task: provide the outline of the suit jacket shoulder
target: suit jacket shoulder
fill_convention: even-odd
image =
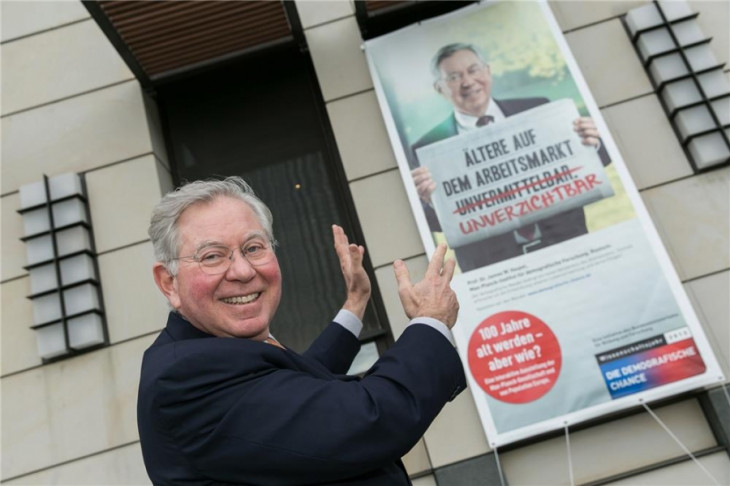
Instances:
[[[411,148],[410,161],[411,168],[415,168],[419,165],[415,153],[417,149],[457,135],[458,131],[456,119],[452,112],[447,118],[430,130],[413,144]],[[533,97],[531,98],[520,98],[500,100],[494,100],[502,112],[507,117],[549,102],[548,98],[540,97]]]
[[[430,130],[417,141],[413,146],[414,150],[421,147],[437,142],[455,135],[458,133],[457,128],[457,123],[454,115],[452,112],[447,118]]]
[[[145,353],[138,402],[138,422],[145,464],[154,483],[177,484],[193,480],[197,485],[209,482],[260,484],[318,484],[330,481],[346,484],[353,478],[375,474],[383,485],[382,478],[406,477],[396,463],[419,439],[443,405],[466,385],[458,354],[436,330],[424,325],[412,325],[363,378],[335,374],[321,361],[263,343],[241,339],[194,336],[175,340],[175,330],[165,330],[156,343]],[[336,345],[347,341],[344,333],[352,335],[333,322],[324,343],[329,353],[338,353]]]
[[[499,100],[494,100],[504,115],[508,117],[549,102],[549,99],[542,97],[533,97],[531,98],[519,98]]]

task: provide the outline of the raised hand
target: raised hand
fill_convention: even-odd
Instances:
[[[596,148],[600,147],[600,136],[594,121],[589,117],[580,117],[573,122],[574,131],[580,136],[584,145],[596,147]]]
[[[411,174],[419,196],[425,203],[430,204],[431,202],[431,196],[436,188],[436,184],[432,177],[427,167],[419,167],[412,170]]]
[[[455,268],[455,262],[452,258],[444,263],[444,257],[447,249],[445,244],[439,244],[429,264],[424,278],[416,284],[412,284],[407,266],[401,259],[394,262],[394,269],[398,287],[399,296],[406,315],[411,319],[418,317],[429,317],[437,319],[442,322],[451,329],[455,323],[458,315],[459,305],[455,292],[451,289],[450,284]]]
[[[364,253],[364,247],[354,244],[350,244],[348,239],[342,228],[337,225],[332,225],[334,247],[339,260],[343,276],[345,281],[347,297],[343,308],[355,314],[358,318],[362,320],[371,292],[371,285],[370,280],[362,265]]]

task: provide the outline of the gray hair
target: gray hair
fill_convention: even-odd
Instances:
[[[440,65],[443,60],[462,50],[468,50],[472,52],[486,65],[487,63],[485,58],[480,49],[476,45],[469,43],[453,43],[444,46],[439,49],[432,59],[431,64],[431,70],[435,83],[441,79]]]
[[[219,197],[229,197],[238,199],[247,204],[254,212],[270,242],[274,245],[275,241],[273,237],[273,217],[270,210],[255,194],[253,190],[241,177],[232,176],[221,180],[200,180],[188,183],[171,192],[166,194],[153,210],[148,233],[152,242],[156,260],[164,264],[165,268],[173,275],[177,275],[177,260],[180,243],[179,233],[177,224],[180,217],[187,208],[200,203],[209,203]]]

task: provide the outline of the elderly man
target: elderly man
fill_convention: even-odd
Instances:
[[[431,197],[437,186],[426,167],[420,167],[416,154],[417,149],[456,135],[467,132],[492,123],[498,123],[508,117],[549,102],[548,98],[527,98],[496,100],[491,97],[492,80],[490,67],[477,47],[471,44],[457,43],[443,46],[432,59],[432,71],[435,91],[453,105],[454,111],[448,118],[427,133],[415,143],[409,156],[414,184],[422,201],[429,227],[433,231],[441,231],[441,227],[431,204]],[[533,251],[587,233],[583,208],[577,208],[513,231],[454,249],[461,270],[467,271]],[[598,132],[592,118],[582,117],[574,121],[573,128],[582,137],[583,144],[596,147],[604,165],[609,163],[608,155],[601,145]]]
[[[138,424],[145,465],[154,484],[310,485],[315,484],[398,485],[411,484],[400,459],[418,440],[443,406],[465,387],[465,376],[449,334],[458,313],[458,302],[449,285],[455,266],[453,261],[444,262],[445,246],[437,248],[423,281],[413,285],[403,261],[394,262],[401,303],[411,321],[399,339],[362,378],[344,375],[359,349],[358,333],[370,292],[370,281],[362,265],[364,247],[350,244],[341,227],[333,226],[334,246],[342,268],[348,294],[341,311],[305,353],[299,355],[275,340],[268,328],[280,301],[282,280],[274,248],[271,213],[241,178],[231,177],[221,181],[196,181],[166,195],[153,211],[149,233],[155,249],[154,280],[172,308],[165,328],[144,355],[138,401]]]

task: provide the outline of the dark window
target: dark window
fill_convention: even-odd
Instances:
[[[272,334],[295,350],[303,350],[330,321],[344,301],[344,284],[332,243],[330,226],[334,223],[342,225],[350,236],[361,235],[337,156],[332,150],[332,137],[309,57],[298,49],[286,47],[261,53],[230,65],[158,87],[157,98],[167,130],[174,182],[230,175],[242,175],[274,213],[274,234],[279,243],[278,254],[284,280],[282,302],[272,324]],[[363,341],[387,335],[386,327],[375,309],[383,309],[371,302],[364,321]],[[379,302],[376,288],[373,301]]]

